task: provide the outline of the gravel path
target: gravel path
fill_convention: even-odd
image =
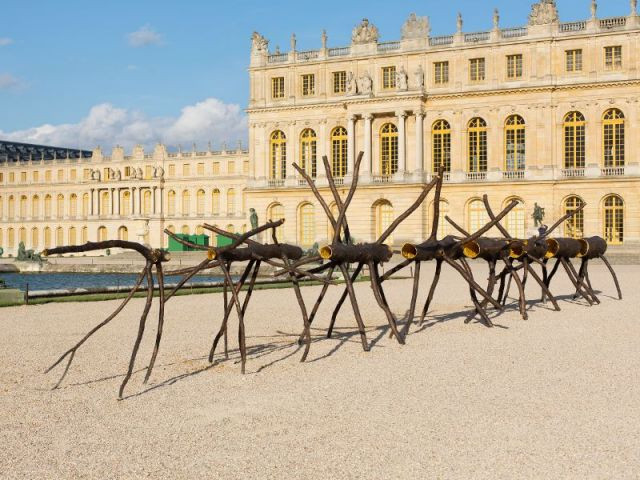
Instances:
[[[117,401],[117,390],[126,368],[144,299],[136,299],[116,320],[82,347],[61,390],[51,391],[62,369],[43,376],[43,370],[115,307],[116,302],[58,304],[0,309],[0,477],[8,479],[92,478],[279,478],[382,478],[640,478],[640,297],[630,293],[640,277],[638,266],[617,266],[626,300],[616,301],[612,281],[602,266],[594,265],[591,273],[593,285],[602,290],[600,307],[570,301],[568,280],[560,277],[552,290],[560,297],[561,313],[539,304],[531,306],[529,321],[522,321],[514,307],[495,319],[496,327],[490,330],[478,323],[463,324],[469,305],[467,291],[446,266],[429,322],[420,329],[414,326],[404,347],[389,338],[384,315],[377,306],[367,283],[356,287],[372,350],[364,354],[349,308],[342,311],[333,340],[322,337],[341,287],[330,288],[316,326],[308,363],[299,364],[301,352],[294,343],[302,323],[292,289],[254,292],[247,319],[249,356],[246,376],[240,374],[234,333],[230,360],[209,365],[206,358],[222,307],[221,294],[176,297],[168,303],[163,344],[150,384],[142,385],[143,371],[139,371],[128,384],[125,401]],[[385,284],[394,311],[402,316],[408,306],[411,280],[394,280]],[[151,321],[138,358],[141,367],[149,358],[155,333]],[[311,304],[320,287],[305,287],[302,294]],[[434,267],[424,266],[423,298]]]

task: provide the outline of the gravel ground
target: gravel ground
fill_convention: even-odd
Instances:
[[[446,266],[427,325],[413,328],[404,347],[389,338],[385,318],[366,283],[356,287],[372,350],[363,353],[350,309],[343,309],[333,340],[322,337],[341,287],[330,288],[313,333],[314,340],[307,363],[299,364],[301,352],[294,343],[302,325],[292,289],[254,292],[247,320],[249,356],[246,375],[241,376],[234,334],[230,359],[209,365],[206,356],[223,307],[221,294],[177,297],[169,301],[162,348],[150,384],[142,385],[144,370],[138,370],[127,387],[126,400],[117,401],[117,390],[126,368],[144,299],[135,299],[119,317],[82,347],[61,389],[51,390],[62,370],[43,375],[43,369],[116,307],[117,301],[0,308],[0,478],[84,478],[298,478],[640,478],[639,297],[630,294],[639,274],[638,266],[617,266],[626,299],[618,302],[610,277],[602,265],[591,266],[593,285],[602,290],[600,307],[571,301],[568,279],[560,277],[554,287],[563,312],[554,312],[541,304],[531,305],[530,320],[522,321],[513,306],[495,320],[496,328],[488,329],[479,323],[463,324],[469,305],[467,291]],[[411,280],[394,280],[385,284],[394,311],[402,317],[408,305]],[[138,359],[139,369],[148,361],[155,332],[150,322]],[[305,287],[302,294],[311,304],[320,287]],[[424,265],[422,299],[434,268]],[[485,271],[477,268],[476,277],[483,278]]]

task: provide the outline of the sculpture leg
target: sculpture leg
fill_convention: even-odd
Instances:
[[[298,280],[294,272],[290,272],[290,277],[293,284],[294,292],[300,308],[303,319],[305,344],[305,349],[300,361],[304,362],[309,354],[311,340],[310,335],[310,326],[309,317],[308,317],[305,303],[300,291]],[[284,264],[289,266],[289,259],[283,254],[282,259]]]
[[[348,295],[348,289],[346,286],[337,304],[333,311],[329,327],[327,331],[327,338],[331,338],[332,332],[339,312],[342,306]],[[363,265],[362,263],[359,263],[356,268],[352,275],[351,280],[353,284],[362,269]]]
[[[481,286],[476,283],[471,274],[470,276],[467,272],[454,261],[444,255],[442,258],[446,263],[452,267],[473,287],[475,291],[479,293],[495,307],[500,311],[503,310],[502,306],[491,297],[483,290]]]
[[[328,283],[324,283],[322,287],[321,291],[319,295],[309,316],[309,325],[311,325],[316,315],[320,305],[323,300],[326,293],[328,289],[329,285]],[[332,266],[327,276],[328,280],[330,281],[332,277],[333,273],[335,269],[335,266]],[[298,344],[301,345],[304,340],[304,332],[302,332],[298,339]]]
[[[220,266],[227,282],[231,287],[232,299],[235,305],[239,321],[238,337],[240,353],[241,353],[241,371],[244,375],[246,364],[246,342],[245,335],[244,316],[242,312],[242,308],[239,300],[238,293],[234,287],[233,289],[233,282],[227,267],[223,261]]]
[[[164,288],[164,277],[162,265],[159,261],[156,265],[157,276],[159,291],[159,309],[158,324],[155,344],[151,359],[143,383],[146,384],[151,375],[157,356],[163,331],[165,299]]]
[[[578,285],[581,285],[584,290],[592,299],[595,304],[600,304],[600,302],[596,295],[594,291],[587,286],[583,279],[579,278],[578,273],[570,260],[565,260],[566,264],[570,270],[572,274],[576,280]]]
[[[617,290],[618,296],[621,301],[622,298],[622,294],[617,277],[612,267],[609,262],[603,254],[601,257],[600,257],[607,267],[613,279]]]
[[[581,286],[576,280],[573,276],[573,274],[570,269],[565,259],[559,258],[558,260],[563,266],[569,278],[576,289],[584,299],[588,302],[590,306],[594,304],[591,299],[587,293],[583,291]]]
[[[581,261],[581,265],[578,273],[578,277],[582,283],[584,281],[586,274],[586,265],[587,259],[582,257]],[[572,299],[575,300],[579,295],[578,291],[576,290],[577,291],[573,294]]]
[[[548,287],[548,273],[547,266],[548,260],[545,258],[542,262],[542,279],[544,284]],[[543,289],[541,297],[541,300],[546,303],[546,299],[545,294]]]
[[[492,322],[489,318],[484,308],[477,299],[476,292],[470,283],[470,296],[473,303],[475,307],[475,312],[477,312],[481,317],[486,326],[490,328],[494,326]],[[468,279],[473,280],[472,270],[471,270],[470,266],[463,256],[460,260],[466,272]],[[491,298],[493,300],[488,294],[485,299]]]
[[[345,281],[352,306],[358,327],[362,344],[363,350],[368,352],[370,348],[367,341],[366,336],[364,324],[361,317],[354,289],[346,267],[342,264],[340,264],[339,267]]]
[[[227,311],[230,311],[229,307],[228,294],[228,286],[226,280],[223,285],[223,298],[225,317],[229,318],[228,317]],[[229,359],[228,348],[228,330],[225,328],[223,333],[224,337],[224,351],[225,359]],[[223,319],[223,323],[225,323],[224,321]]]
[[[403,329],[402,334],[405,339],[408,334],[409,329],[414,317],[417,298],[419,288],[420,272],[421,266],[421,262],[415,262],[415,268],[413,285],[411,301],[406,323]]]
[[[389,306],[380,290],[379,274],[378,273],[377,266],[374,262],[370,261],[368,265],[369,267],[371,279],[371,286],[377,302],[385,313],[391,330],[399,343],[404,345],[404,338],[401,337],[397,328],[397,324],[394,316],[389,307]]]
[[[435,292],[439,279],[441,271],[442,263],[442,259],[437,259],[435,272],[429,292],[427,299],[423,308],[419,322],[418,326],[421,326],[427,314]]]
[[[529,272],[534,279],[540,286],[542,290],[544,295],[550,299],[556,311],[560,311],[560,308],[555,298],[551,293],[544,283],[544,282],[535,271],[529,263],[527,267]]]
[[[489,276],[487,290],[488,295],[491,296],[495,287],[496,281],[495,269],[496,263],[495,261],[489,261]],[[467,316],[464,323],[469,323],[475,316],[475,314],[480,312],[477,311]],[[481,303],[481,307],[485,308],[488,302],[484,299]],[[469,291],[472,291],[471,287]]]

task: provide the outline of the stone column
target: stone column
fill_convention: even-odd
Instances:
[[[363,116],[365,121],[364,126],[364,155],[361,170],[365,172],[373,172],[372,157],[372,128],[373,114],[369,113]]]
[[[115,189],[115,205],[114,210],[115,210],[114,214],[119,217],[121,215],[120,202],[120,189]]]
[[[116,214],[115,207],[115,188],[111,188],[110,191],[110,203],[109,214],[112,216]]]
[[[89,210],[89,215],[91,216],[95,215],[95,189],[90,189]],[[44,211],[44,203],[43,205],[43,213]],[[43,203],[44,201],[44,196],[43,198]]]
[[[157,204],[158,188],[154,186],[152,192],[152,214],[157,214]],[[205,195],[205,203],[206,201],[206,193]]]
[[[136,191],[139,190],[135,187],[132,187],[131,192],[131,215],[134,216],[137,214],[137,207],[139,204],[137,197],[138,192]]]
[[[348,118],[347,133],[347,172],[349,176],[353,176],[354,162],[355,140],[355,126],[356,116],[351,114]]]
[[[416,114],[415,137],[416,146],[415,161],[415,172],[421,172],[425,170],[424,161],[424,121],[425,113],[419,110]]]
[[[406,131],[405,127],[406,123],[406,112],[402,111],[399,111],[395,114],[397,115],[398,131],[398,174],[403,175],[406,173]]]

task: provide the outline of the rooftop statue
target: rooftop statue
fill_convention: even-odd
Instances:
[[[529,17],[529,25],[545,25],[558,22],[559,18],[555,0],[541,0],[537,3],[532,5]]]
[[[378,41],[379,33],[377,27],[374,25],[369,23],[368,19],[364,18],[362,22],[353,29],[352,34],[352,44],[361,44],[374,43]]]
[[[269,41],[265,37],[254,31],[252,35],[252,53],[268,53],[268,47]]]
[[[402,31],[401,39],[405,39],[424,38],[429,36],[430,30],[429,17],[418,17],[415,13],[411,13],[402,27]]]

